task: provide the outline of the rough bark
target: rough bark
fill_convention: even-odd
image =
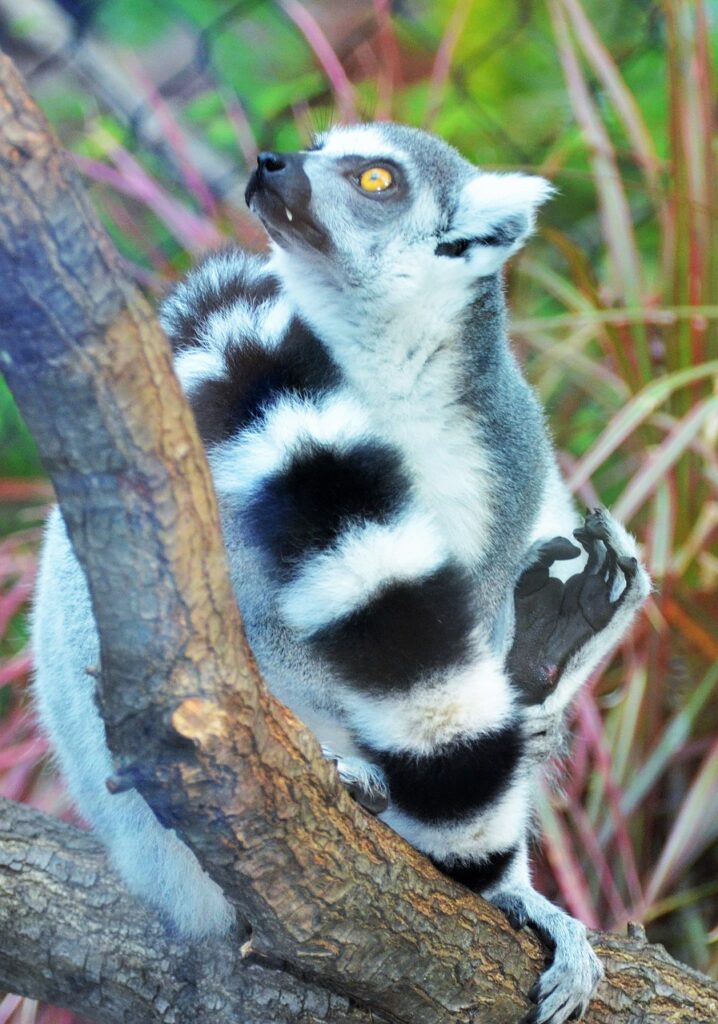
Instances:
[[[204,943],[199,950],[168,936],[153,914],[131,898],[108,866],[103,847],[88,834],[24,806],[0,800],[0,987],[14,987],[22,977],[24,990],[45,1001],[68,1005],[90,1019],[109,1024],[188,1024],[322,1024],[371,1024],[370,1011],[352,1005],[348,999],[282,970],[281,964],[264,965],[243,954],[238,943]]]
[[[390,1021],[423,1024],[515,1021],[528,1008],[524,996],[543,958],[531,934],[514,934],[499,913],[439,875],[426,860],[350,801],[311,737],[286,709],[267,694],[246,647],[222,552],[215,498],[194,423],[171,370],[169,350],[144,300],[119,277],[112,252],[52,136],[6,59],[0,62],[0,363],[46,461],[76,550],[86,570],[101,638],[101,697],[110,746],[120,760],[120,774],[137,787],[161,819],[177,829],[251,926],[253,958],[281,967],[297,984],[338,993]],[[718,1019],[716,987],[636,941],[606,939],[600,948],[609,954],[608,977],[592,1010],[592,1021],[680,1021]],[[185,961],[167,951],[167,1005],[172,1008]],[[30,968],[4,981],[17,990],[45,995]],[[207,992],[195,985],[192,1012],[183,1019],[202,1019]],[[119,926],[114,915],[102,914],[109,949]],[[47,955],[47,941],[38,922],[36,961]],[[68,894],[68,935],[79,935]],[[222,951],[223,963],[233,965],[231,940]],[[229,968],[225,986],[241,984]]]

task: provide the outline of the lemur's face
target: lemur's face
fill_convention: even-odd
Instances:
[[[377,295],[396,289],[405,300],[413,290],[471,284],[479,278],[494,274],[531,232],[536,206],[550,194],[551,188],[543,179],[521,174],[482,173],[441,140],[421,131],[391,123],[334,128],[318,138],[313,149],[292,154],[262,153],[247,188],[246,199],[289,264],[309,275],[315,274],[340,286],[360,287]]]

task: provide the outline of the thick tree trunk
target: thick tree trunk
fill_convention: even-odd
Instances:
[[[68,869],[62,882],[42,865],[43,844],[56,845],[62,828],[28,814],[14,841],[0,833],[0,869],[10,882],[0,895],[0,967],[8,987],[79,1008],[101,1020],[222,1020],[215,1007],[258,1006],[265,982],[269,1004],[262,1019],[244,1008],[237,1020],[283,1021],[282,1000],[326,998],[328,1007],[306,1021],[370,1019],[422,1024],[516,1021],[527,1008],[525,996],[543,957],[531,934],[514,934],[500,914],[438,874],[424,858],[350,801],[307,731],[264,688],[245,643],[224,560],[213,491],[194,423],[172,372],[169,351],[146,303],[119,277],[112,252],[45,123],[6,59],[0,65],[0,363],[47,463],[77,555],[86,569],[101,638],[101,701],[120,777],[137,788],[162,820],[178,830],[250,925],[252,938],[238,961],[237,936],[211,949],[172,946],[144,911],[132,910],[107,871],[97,876],[98,906]],[[638,941],[608,939],[598,948],[608,956],[608,973],[589,1019],[596,1021],[716,1021],[718,995],[711,983]],[[151,1017],[125,1007],[119,989],[135,988],[146,955],[153,980]],[[99,872],[97,846],[86,836],[69,840],[79,875]],[[92,933],[106,952],[100,984],[95,960],[71,949]],[[47,931],[47,886],[61,907]],[[28,900],[19,934],[13,907]],[[66,949],[65,967],[55,965],[53,945]]]

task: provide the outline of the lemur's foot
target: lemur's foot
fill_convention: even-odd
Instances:
[[[371,814],[379,814],[386,810],[389,804],[388,790],[381,769],[367,761],[356,757],[343,757],[334,753],[328,746],[322,745],[322,751],[326,759],[334,762],[341,781],[352,798]]]
[[[650,587],[647,575],[637,561],[633,540],[607,511],[600,508],[588,513],[583,526],[573,534],[588,554],[584,569],[564,582],[549,575],[549,569],[555,561],[577,557],[581,550],[564,538],[557,537],[541,545],[532,564],[520,577],[514,593],[516,624],[513,644],[507,658],[507,669],[518,687],[525,705],[542,704],[557,688],[563,676],[577,655],[596,637],[604,634],[606,643],[599,643],[590,656],[597,662],[621,635],[637,607],[642,603]],[[626,614],[618,614],[625,607]]]
[[[528,994],[528,998],[536,1004],[520,1024],[562,1024],[570,1020],[578,1020],[585,1014],[592,996],[603,974],[603,967],[589,944],[584,925],[556,907],[528,886],[498,891],[489,897],[491,902],[505,912],[514,927],[532,925],[552,951],[551,964],[539,977]]]

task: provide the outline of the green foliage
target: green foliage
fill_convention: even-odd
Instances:
[[[43,472],[35,444],[20,417],[12,397],[2,376],[0,376],[0,476],[11,477],[39,475]]]

